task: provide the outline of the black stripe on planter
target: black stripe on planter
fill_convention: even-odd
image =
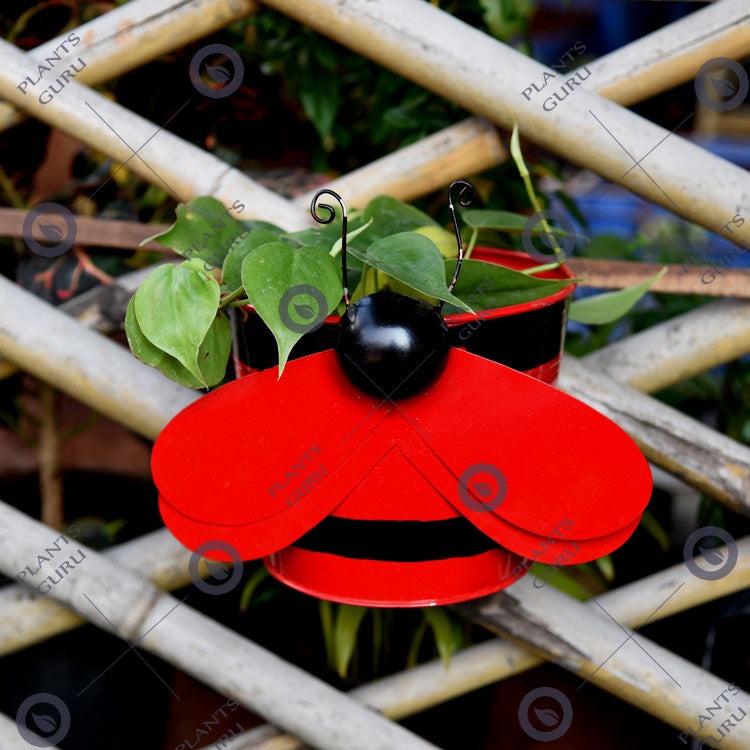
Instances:
[[[294,543],[295,547],[311,551],[328,553],[355,559],[370,559],[386,561],[412,562],[474,556],[499,547],[496,543],[463,518],[454,518],[435,521],[367,521],[329,516]]]
[[[470,352],[520,371],[527,371],[553,360],[561,351],[564,328],[562,324],[565,307],[565,300],[553,305],[519,314],[472,322],[449,328],[449,340],[452,346],[464,348]]]
[[[449,341],[452,346],[463,348],[470,352],[520,371],[527,371],[553,360],[561,351],[564,328],[565,300],[550,306],[527,311],[519,314],[464,323],[449,328]],[[276,343],[270,331],[257,314],[250,313],[242,326],[244,335],[240,355],[243,362],[253,368],[264,369],[279,364]],[[302,337],[292,350],[290,360],[335,347],[338,335],[338,326],[334,324],[325,324],[315,331]]]

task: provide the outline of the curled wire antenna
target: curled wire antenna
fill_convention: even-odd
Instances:
[[[329,224],[334,220],[336,213],[335,209],[332,205],[324,203],[318,203],[319,198],[325,194],[333,196],[338,202],[341,208],[343,220],[342,225],[342,275],[344,299],[347,306],[349,305],[348,286],[346,259],[347,212],[343,199],[335,191],[328,189],[321,189],[314,196],[311,203],[311,214],[315,221],[321,224]],[[318,209],[326,209],[329,214],[325,217],[321,216],[317,213]]]
[[[454,203],[454,195],[455,189],[460,187],[457,197],[458,203],[464,207],[470,205],[477,196],[476,190],[470,183],[464,180],[458,180],[451,183],[449,187],[449,208],[451,212],[458,246],[458,260],[453,277],[448,289],[451,293],[455,285],[463,262],[463,246]]]

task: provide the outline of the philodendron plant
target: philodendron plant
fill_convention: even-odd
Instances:
[[[204,196],[178,206],[176,222],[166,231],[151,238],[188,258],[182,264],[163,264],[146,278],[128,305],[125,328],[134,355],[182,385],[196,388],[216,385],[224,379],[231,346],[231,333],[226,308],[251,305],[273,334],[278,345],[280,377],[295,342],[328,314],[344,312],[344,291],[340,259],[342,227],[341,219],[292,233],[264,221],[236,219],[217,199]],[[576,280],[539,278],[531,274],[554,265],[517,271],[470,257],[481,228],[520,234],[529,217],[502,211],[465,210],[461,217],[469,232],[461,272],[452,291],[448,289],[456,268],[457,238],[420,210],[387,196],[380,196],[347,217],[347,271],[350,302],[377,291],[389,290],[408,296],[444,302],[443,313],[474,312],[528,302],[549,296]],[[575,306],[581,304],[582,322],[607,322],[625,313],[646,291],[654,279],[637,287],[580,301],[572,306],[571,319],[577,319]],[[476,301],[475,289],[482,283],[481,308],[472,309],[465,299]],[[240,214],[245,206],[236,202],[232,208]]]

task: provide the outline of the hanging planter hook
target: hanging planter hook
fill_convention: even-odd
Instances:
[[[452,280],[448,288],[451,293],[457,280],[463,261],[463,246],[455,208],[453,198],[454,188],[460,187],[457,197],[458,202],[461,206],[465,207],[471,204],[477,196],[476,190],[468,181],[462,180],[458,180],[451,183],[449,187],[449,208],[451,212],[458,246],[458,260]]]
[[[324,188],[318,191],[314,196],[311,203],[311,214],[315,221],[321,224],[329,224],[334,220],[336,213],[335,209],[332,205],[324,203],[318,203],[319,198],[325,194],[333,196],[338,202],[341,208],[343,220],[342,227],[342,271],[343,291],[345,303],[349,307],[348,284],[346,262],[347,211],[345,204],[342,197],[332,190]],[[320,216],[316,211],[322,208],[328,211],[328,217]]]

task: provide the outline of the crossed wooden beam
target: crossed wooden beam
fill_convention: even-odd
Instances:
[[[403,72],[505,125],[515,114],[525,135],[665,205],[674,200],[678,212],[717,232],[726,213],[747,209],[747,174],[687,144],[666,145],[675,137],[610,104],[583,89],[553,118],[522,110],[513,99],[515,85],[545,69],[491,40],[477,37],[456,21],[420,2],[275,2],[268,3],[334,36],[353,30],[342,42],[393,65],[393,45],[399,45]],[[434,663],[388,679],[400,686],[400,707],[384,705],[385,681],[359,690],[357,695],[395,718],[538,663],[528,649],[586,677],[597,666],[590,680],[683,730],[713,701],[719,680],[638,636],[641,647],[663,663],[662,673],[644,659],[611,658],[622,632],[603,615],[548,590],[533,590],[521,582],[503,595],[464,609],[473,617],[526,644],[522,647],[499,641],[465,650],[439,681]],[[686,377],[697,349],[699,366],[705,369],[750,350],[748,303],[726,300],[650,329],[647,344],[654,356],[638,364],[643,340],[591,355],[598,369],[568,358],[560,384],[624,424],[650,457],[734,508],[747,511],[750,482],[750,450],[600,373],[608,368],[618,378],[617,360],[628,362],[627,379],[645,390]],[[198,396],[134,360],[128,352],[0,278],[0,355],[152,439],[173,414]],[[7,67],[0,75],[0,93],[9,101],[98,148],[158,185],[168,184],[183,201],[208,192],[230,204],[240,195],[257,215],[289,227],[305,224],[307,197],[291,203],[161,130],[153,139],[161,148],[141,143],[159,129],[75,83],[57,104],[53,114],[12,89],[29,65],[28,58],[11,47]],[[369,713],[352,710],[353,700],[336,697],[303,677],[305,696],[322,710],[322,720],[278,708],[280,690],[298,677],[282,661],[258,652],[244,638],[235,642],[237,659],[224,670],[208,670],[185,649],[184,625],[195,626],[208,637],[221,636],[220,627],[189,612],[171,625],[172,638],[149,636],[142,644],[317,747],[365,747],[388,741],[399,747],[431,746]],[[737,0],[724,0],[590,65],[592,89],[625,103],[692,77],[702,62],[717,55],[739,57],[750,51],[748,14]],[[112,570],[106,554],[82,572],[79,585],[104,595],[112,621],[135,640],[168,601],[143,581],[150,574],[166,589],[185,584],[186,552],[164,531],[140,540],[138,574],[117,572],[126,585],[123,596],[107,597],[106,583]],[[204,28],[202,2],[167,2],[119,37],[113,30],[145,3],[137,0],[79,29],[104,60],[106,44],[136,47],[139,30],[151,31],[153,55],[167,51],[171,29],[181,45],[254,9],[252,2],[214,2]],[[750,569],[747,540],[740,540],[736,569],[718,583],[695,582],[681,565],[611,594],[607,612],[625,626],[635,626],[650,615],[633,604],[645,598],[667,614],[748,586]],[[495,131],[482,121],[470,120],[459,158],[444,172],[431,150],[467,123],[434,136],[430,148],[408,147],[414,174],[423,175],[422,192],[497,163],[505,156]],[[30,596],[17,587],[1,594],[15,603],[0,614],[0,642],[17,649],[82,621],[50,600]],[[600,132],[586,130],[587,142],[575,144],[589,106],[648,145],[662,140],[668,164],[648,165],[606,151],[614,148]],[[354,206],[381,191],[413,199],[403,179],[404,150],[340,179]],[[47,528],[2,505],[0,569],[11,576],[49,534]],[[682,343],[682,359],[669,375],[659,363],[666,341]],[[73,587],[51,594],[80,615],[93,619]],[[244,738],[241,747],[270,747],[279,740],[269,728]],[[546,626],[531,633],[508,615],[515,606]],[[747,747],[750,729],[740,726],[723,740],[727,747]],[[97,42],[96,23],[108,18],[108,43]],[[501,87],[492,77],[515,66],[512,83]],[[173,164],[185,158],[202,173],[188,176]],[[655,599],[673,583],[677,590],[666,605]],[[251,674],[262,666],[267,676],[257,690]],[[690,160],[691,175],[681,175],[685,165],[669,161],[676,156]],[[19,637],[19,625],[29,612],[27,638]],[[214,663],[224,664],[227,656],[209,648]],[[133,610],[141,614],[140,626],[126,617]],[[71,341],[76,341],[76,359],[68,355]],[[589,626],[583,634],[575,630],[584,620]],[[618,609],[617,596],[630,603]],[[730,344],[714,346],[715,336]],[[119,60],[129,56],[118,46]],[[690,688],[676,690],[675,680]],[[501,669],[504,656],[513,662]]]

